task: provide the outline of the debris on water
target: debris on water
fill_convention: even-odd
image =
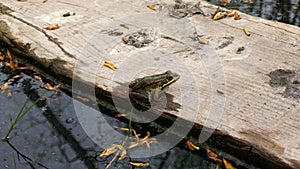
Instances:
[[[67,121],[65,122],[69,124],[74,122],[74,118],[68,118],[65,120]]]

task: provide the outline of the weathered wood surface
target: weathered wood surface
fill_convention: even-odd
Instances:
[[[216,7],[201,1],[200,6],[204,14],[194,15],[179,19],[170,17],[167,11],[175,2],[167,0],[158,2],[160,11],[153,11],[145,6],[157,3],[152,1],[119,0],[115,1],[86,1],[72,0],[68,1],[50,0],[44,4],[40,1],[31,1],[23,2],[4,0],[1,7],[0,24],[1,40],[11,45],[40,63],[49,71],[53,71],[58,76],[72,78],[73,73],[82,81],[92,84],[95,79],[97,87],[110,93],[121,84],[142,76],[165,71],[169,69],[181,75],[181,79],[166,91],[174,96],[173,103],[182,104],[181,108],[165,110],[170,113],[203,126],[214,128],[240,143],[249,145],[249,147],[239,147],[235,145],[228,145],[235,149],[243,149],[269,162],[273,162],[273,166],[280,168],[300,168],[300,107],[299,103],[300,39],[300,28],[293,26],[241,14],[242,19],[237,21],[232,18],[227,18],[217,21],[212,21],[209,14],[215,11]],[[162,34],[159,39],[148,47],[139,49],[122,43],[121,37],[146,27],[156,28]],[[286,83],[276,84],[276,78],[269,73],[278,69],[291,70],[291,72],[278,71],[277,73],[289,74]],[[103,66],[104,61],[110,61],[120,68],[116,72]],[[208,46],[201,44],[194,40],[195,31],[201,39],[209,40]],[[48,25],[60,24],[60,28],[52,31],[44,30]],[[244,34],[243,28],[247,28],[252,33],[249,37]],[[61,16],[69,11],[77,14],[67,17]],[[119,26],[126,23],[130,29]],[[116,34],[124,32],[120,37]],[[117,90],[114,94],[120,94]]]

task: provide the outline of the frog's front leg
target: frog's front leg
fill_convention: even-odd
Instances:
[[[153,103],[157,102],[161,102],[162,100],[166,98],[167,97],[162,97],[165,96],[164,90],[163,92],[161,89],[153,89],[155,90],[150,90],[152,91],[148,94],[149,96],[149,101],[150,103],[154,102]]]

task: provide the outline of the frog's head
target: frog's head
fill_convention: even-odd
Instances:
[[[177,74],[172,72],[169,70],[164,73],[159,76],[161,76],[160,79],[161,80],[158,84],[158,87],[162,90],[175,82],[180,78],[180,75]]]

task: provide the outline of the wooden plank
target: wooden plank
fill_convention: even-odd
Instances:
[[[201,0],[200,7],[204,14],[193,15],[178,19],[170,16],[168,10],[173,8],[174,2],[169,0],[162,1],[156,6],[159,11],[152,11],[145,5],[156,5],[151,1],[103,1],[85,1],[71,0],[67,2],[56,0],[52,0],[45,3],[39,2],[33,2],[3,1],[1,6],[0,25],[1,40],[15,47],[15,51],[26,53],[25,57],[30,57],[39,62],[44,70],[55,73],[57,77],[72,78],[74,74],[79,80],[93,85],[95,79],[96,86],[108,95],[127,98],[126,92],[128,83],[138,77],[164,72],[169,69],[180,74],[181,79],[166,90],[172,96],[171,108],[164,111],[203,126],[215,128],[218,133],[234,140],[231,145],[227,142],[222,142],[229,147],[242,151],[238,144],[242,144],[250,146],[247,152],[271,163],[273,167],[282,168],[299,168],[300,164],[300,113],[299,99],[300,29],[294,26],[266,20],[241,13],[242,19],[237,21],[232,18],[227,18],[213,22],[209,15],[215,11],[216,7]],[[153,28],[152,31],[158,33],[156,41],[145,48],[136,48],[123,43],[121,37],[145,28]],[[270,73],[279,69],[292,71],[287,84],[277,85],[270,83],[271,77],[276,81]],[[118,67],[118,71],[113,71],[102,65],[105,61],[110,61]],[[196,36],[209,41],[208,45],[200,44],[195,40]],[[49,31],[44,28],[56,24],[60,25],[60,29]],[[277,71],[278,75],[283,78],[289,71]],[[246,36],[243,31],[244,27],[250,31],[251,36]],[[61,17],[68,12],[76,14],[68,17]],[[129,29],[119,25],[126,24]],[[189,1],[192,5],[198,2]]]

